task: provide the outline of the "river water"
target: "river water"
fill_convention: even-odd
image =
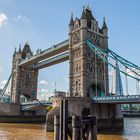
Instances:
[[[53,140],[53,133],[48,133],[46,134],[45,128],[45,124],[15,124],[1,123],[0,126],[0,140]],[[110,134],[99,134],[98,136],[98,140],[140,140],[140,118],[125,118],[124,121],[124,132],[121,134],[114,134],[116,135]]]

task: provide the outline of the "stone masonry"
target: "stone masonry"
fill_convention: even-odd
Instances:
[[[78,18],[73,19],[73,15],[71,18],[69,26],[69,40],[70,60],[70,71],[69,75],[70,83],[69,88],[70,86],[70,96],[77,97],[89,97],[93,95],[94,96],[103,96],[104,94],[108,94],[109,87],[108,86],[108,65],[104,63],[101,59],[94,54],[89,47],[85,45],[85,40],[90,38],[92,42],[95,46],[107,51],[108,47],[108,31],[105,20],[104,18],[102,28],[100,28],[97,21],[93,16],[90,8],[88,6],[86,9],[84,8],[80,19]]]
[[[32,55],[32,53],[29,45],[28,42],[27,42],[21,51],[21,46],[18,51],[17,53],[16,49],[13,56],[12,69],[12,77],[11,94],[11,99],[14,103],[18,103],[20,100],[21,95],[22,95],[27,98],[27,99],[32,101],[36,99],[37,95],[37,87],[38,71],[32,70],[32,69],[31,65],[23,67],[19,67],[18,64],[22,61],[31,57]]]

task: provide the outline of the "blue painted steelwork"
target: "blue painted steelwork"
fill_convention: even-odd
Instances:
[[[42,62],[38,63],[34,65],[33,64],[33,69],[39,69],[49,66],[53,65],[54,62],[55,64],[65,61],[67,61],[69,58],[69,52],[66,52],[61,54],[48,59]]]
[[[27,59],[21,61],[18,65],[21,66],[25,64],[33,61],[37,62],[42,60],[42,58],[43,60],[45,56],[49,54],[62,48],[69,45],[69,40],[66,40],[62,42],[52,46],[52,47],[49,48],[43,51],[41,51],[38,53],[34,55]]]
[[[99,48],[92,44],[93,43],[89,40],[86,40],[85,42],[88,47],[90,47],[93,52],[96,53],[99,58],[101,58],[101,59],[112,67],[116,69],[116,66],[112,64],[112,61],[111,63],[110,59],[115,62],[116,61],[124,68],[120,69],[118,70],[125,75],[126,75],[136,80],[140,81],[140,67],[136,65],[131,62],[126,60],[118,55],[112,51],[108,49],[108,50],[105,51],[105,50]],[[129,69],[129,71],[126,72],[125,69],[126,67],[128,71]]]
[[[106,103],[104,104],[109,103],[110,105],[110,103],[114,104],[113,103],[117,104],[121,104],[136,103],[140,103],[140,95],[130,95],[128,96],[113,96],[99,97],[92,97],[93,103],[99,103],[103,104]]]
[[[3,89],[2,90],[0,97],[0,100],[2,98],[5,93],[6,90],[8,86],[12,76],[12,74],[11,74],[8,79],[8,80],[5,85]]]

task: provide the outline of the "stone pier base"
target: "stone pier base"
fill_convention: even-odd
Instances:
[[[110,104],[93,104],[91,99],[87,97],[68,97],[66,98],[62,98],[68,100],[68,111],[69,117],[74,116],[81,116],[96,115],[97,119],[97,124],[98,130],[105,131],[103,130],[114,129],[122,130],[123,128],[123,118],[121,110],[121,106],[120,105]],[[55,98],[53,102],[53,108],[48,113],[46,117],[47,127],[46,125],[47,131],[53,131],[54,129],[53,124],[54,126],[54,115],[59,115],[60,109],[60,102],[61,98]]]
[[[123,127],[123,125],[124,121],[123,123],[123,118],[121,119],[112,119],[114,120],[110,119],[98,119],[98,123],[97,121],[98,126],[98,130],[100,131],[115,130],[121,130],[119,131],[123,130],[124,125]]]

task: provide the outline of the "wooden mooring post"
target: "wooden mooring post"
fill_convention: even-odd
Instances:
[[[97,140],[97,121],[95,116],[89,116],[89,124],[90,122],[89,129],[89,133],[88,140]]]
[[[71,140],[97,140],[97,125],[96,116],[86,116],[84,117],[80,116],[76,116],[68,117],[68,100],[61,100],[60,112],[60,116],[55,116],[54,119],[54,140],[68,140],[68,135]]]
[[[60,127],[59,122],[59,116],[55,115],[57,116],[54,116],[54,140],[59,140],[59,131]]]
[[[81,119],[81,117],[77,116],[72,116],[72,140],[82,140],[82,131],[81,126],[82,128],[81,122],[82,124]]]

